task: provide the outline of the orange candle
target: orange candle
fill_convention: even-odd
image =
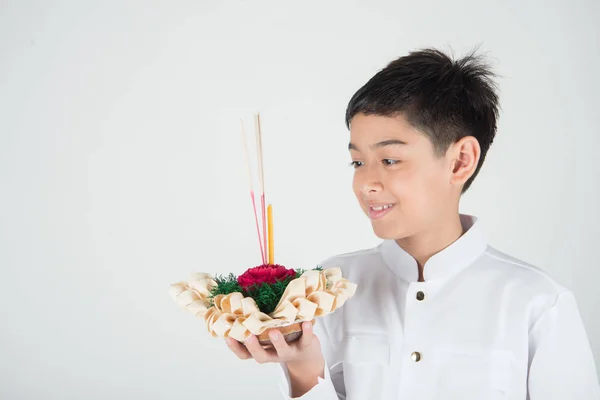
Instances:
[[[273,223],[273,218],[272,205],[268,205],[267,211],[268,219],[268,260],[269,264],[274,264],[274,246]]]

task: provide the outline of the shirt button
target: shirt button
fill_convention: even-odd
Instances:
[[[413,352],[411,355],[411,359],[415,362],[419,362],[421,359],[422,358],[420,353],[418,352]]]
[[[420,291],[416,293],[416,299],[419,301],[423,301],[425,298],[425,293],[421,291]]]

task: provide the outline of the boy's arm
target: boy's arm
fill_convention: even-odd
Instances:
[[[591,348],[573,294],[567,290],[557,295],[554,305],[542,315],[532,328],[529,334],[529,345],[530,353],[528,387],[529,400],[600,400],[600,387]]]
[[[314,333],[319,339],[323,356],[325,361],[323,370],[313,371],[298,369],[293,366],[288,367],[285,363],[280,363],[282,374],[280,385],[281,391],[284,399],[321,400],[345,400],[346,396],[343,376],[342,363],[337,363],[334,368],[330,368],[330,364],[333,360],[332,353],[332,348],[326,327],[325,321],[326,317],[321,317],[314,326]]]

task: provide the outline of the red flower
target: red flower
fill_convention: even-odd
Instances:
[[[295,269],[288,269],[281,265],[276,264],[272,265],[263,264],[259,266],[249,269],[237,278],[239,284],[245,291],[254,285],[258,285],[265,283],[273,284],[277,281],[282,281],[286,279],[295,277],[296,273]]]

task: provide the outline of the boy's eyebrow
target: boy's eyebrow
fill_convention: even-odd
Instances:
[[[370,146],[373,149],[377,149],[388,146],[397,145],[406,145],[406,142],[403,141],[398,139],[388,139],[390,140],[385,140],[374,144]],[[357,146],[350,142],[347,149],[352,150],[359,151],[357,147]]]

